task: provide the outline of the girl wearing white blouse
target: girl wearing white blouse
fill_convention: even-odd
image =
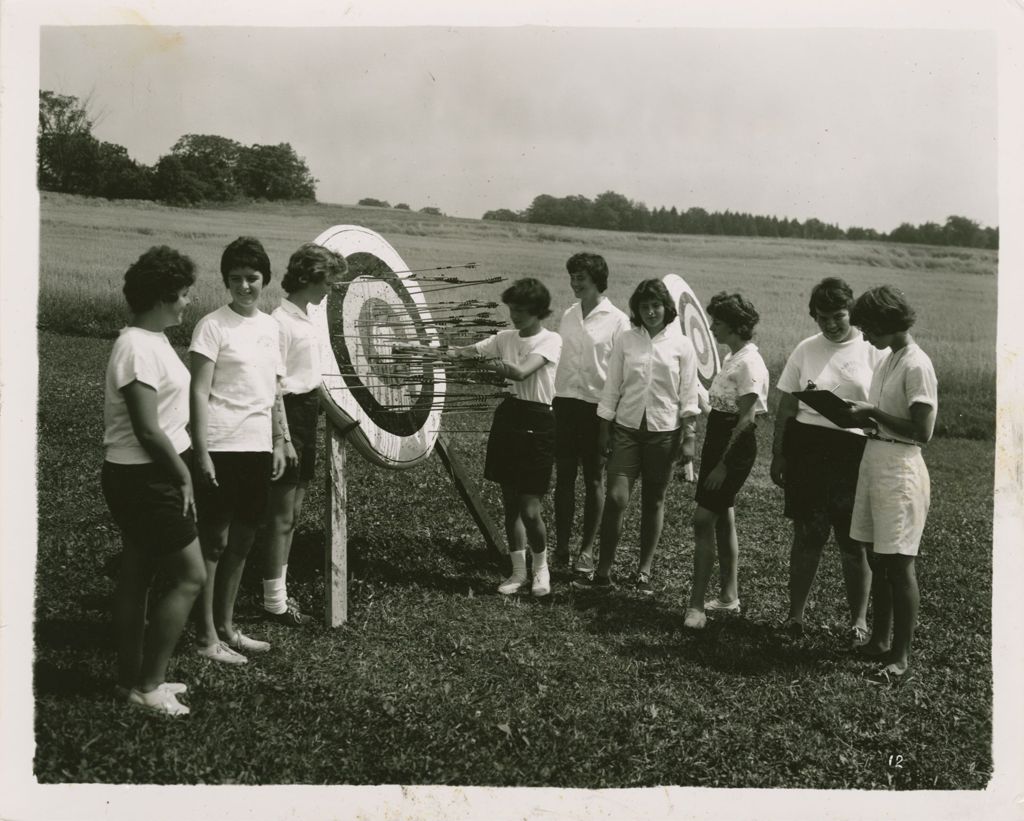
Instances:
[[[498,592],[506,596],[530,589],[534,597],[550,594],[550,576],[546,552],[546,531],[542,515],[542,498],[549,488],[554,459],[554,419],[551,404],[554,394],[555,371],[561,352],[561,336],[541,326],[541,320],[550,314],[550,294],[544,284],[532,277],[516,281],[502,293],[502,301],[507,305],[514,330],[502,331],[473,345],[449,349],[447,355],[454,359],[483,359],[482,365],[511,381],[510,396],[496,409],[488,440],[485,464],[485,478],[501,485],[505,525],[513,573],[499,585]],[[532,586],[526,568],[527,545],[532,550]]]
[[[694,421],[699,414],[696,352],[676,321],[677,310],[662,280],[651,279],[640,282],[629,301],[631,328],[618,335],[609,357],[608,374],[597,412],[600,419],[599,450],[607,455],[608,487],[601,526],[599,560],[593,578],[573,581],[574,589],[601,592],[613,589],[611,575],[624,517],[636,480],[642,478],[640,557],[633,588],[643,595],[653,595],[652,568],[663,525],[664,497],[675,463],[682,457],[683,462],[692,462]]]
[[[178,325],[189,302],[189,290],[195,279],[193,261],[165,245],[149,249],[125,273],[123,291],[133,316],[114,344],[105,377],[103,493],[125,544],[114,602],[118,655],[118,694],[131,704],[168,716],[188,715],[190,709],[176,699],[187,689],[184,684],[165,681],[168,663],[195,600],[207,578],[195,522],[195,498],[189,466],[191,441],[186,428],[189,418],[189,372],[164,334],[165,328]],[[147,597],[157,571],[169,582],[166,592],[153,603],[146,626]]]
[[[335,252],[314,243],[305,243],[291,257],[281,285],[288,295],[271,314],[278,324],[281,357],[285,371],[281,384],[289,438],[297,457],[297,463],[287,465],[280,478],[271,483],[269,501],[269,536],[263,570],[263,606],[266,618],[288,626],[300,626],[309,622],[309,618],[287,594],[286,577],[291,545],[308,484],[314,475],[316,459],[316,431],[319,407],[318,390],[322,380],[315,329],[309,315],[309,306],[320,306],[333,285],[340,281],[347,270],[345,259]]]
[[[709,390],[710,411],[703,445],[695,500],[697,504],[694,520],[695,545],[693,585],[683,627],[702,630],[706,624],[705,610],[739,613],[740,607],[738,588],[738,544],[734,514],[734,499],[745,482],[756,459],[756,415],[766,413],[769,376],[764,362],[751,340],[759,315],[753,305],[739,294],[720,292],[711,299],[706,312],[712,317],[711,330],[716,339],[730,350]],[[720,572],[721,588],[719,596],[707,602],[704,598],[715,556],[716,543]]]

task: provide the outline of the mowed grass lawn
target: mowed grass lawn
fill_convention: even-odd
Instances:
[[[401,473],[375,468],[349,453],[350,623],[295,632],[242,615],[247,631],[271,639],[275,649],[238,670],[199,661],[184,637],[170,671],[189,685],[190,718],[166,722],[129,710],[112,697],[114,653],[104,599],[113,588],[101,566],[120,546],[100,493],[103,373],[111,341],[102,337],[123,323],[116,298],[124,268],[147,246],[165,241],[193,254],[202,269],[201,298],[218,305],[216,261],[223,244],[243,232],[265,237],[279,278],[289,251],[332,223],[355,222],[380,229],[414,269],[476,260],[486,274],[544,275],[559,305],[569,304],[563,259],[586,247],[605,252],[614,270],[612,297],[622,305],[636,279],[677,271],[705,298],[720,288],[742,288],[765,311],[760,343],[775,377],[789,347],[814,329],[804,309],[809,285],[829,272],[845,276],[856,289],[888,280],[905,288],[922,315],[919,337],[927,349],[967,352],[938,364],[941,408],[956,407],[955,385],[977,380],[976,395],[962,397],[961,432],[984,437],[985,414],[971,412],[994,387],[995,256],[945,249],[914,258],[921,249],[700,238],[664,238],[442,220],[363,209],[273,209],[197,212],[50,198],[43,203],[40,318],[39,493],[36,595],[36,777],[42,782],[530,785],[592,788],[665,785],[913,789],[982,789],[991,775],[991,580],[993,443],[986,438],[938,437],[926,449],[934,498],[919,567],[922,603],[915,653],[918,680],[891,691],[865,683],[862,666],[842,652],[843,595],[836,551],[829,547],[813,594],[806,639],[786,641],[771,628],[785,612],[789,525],[781,515],[781,494],[766,476],[772,421],[760,425],[761,458],[737,506],[744,616],[715,622],[701,635],[680,630],[692,559],[692,487],[679,483],[671,488],[653,598],[575,596],[559,574],[549,600],[506,599],[493,592],[500,577],[437,458]],[[312,491],[290,562],[290,590],[317,614],[323,609],[324,490],[318,481]],[[484,434],[489,418],[452,417],[454,448],[474,476],[481,476]],[[619,571],[636,567],[636,510],[628,518]],[[259,586],[253,565],[241,597],[246,606]],[[493,486],[483,485],[484,498],[495,515],[500,508]],[[903,251],[906,267],[870,265],[872,255],[893,264]],[[973,327],[974,338],[958,339],[949,329]]]

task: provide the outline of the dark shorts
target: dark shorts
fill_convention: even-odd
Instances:
[[[168,475],[166,469],[155,463],[136,465],[126,465],[104,462],[101,474],[101,486],[108,507],[125,540],[149,548],[154,554],[165,555],[180,551],[197,539],[196,520],[191,511],[183,514],[184,499],[181,489],[173,476]],[[181,455],[186,464],[190,464],[190,452]]]
[[[496,408],[487,444],[484,475],[486,479],[514,488],[517,493],[543,495],[549,488],[554,458],[555,424],[553,413],[548,405],[508,397]]]
[[[713,491],[704,487],[706,476],[720,463],[738,419],[737,415],[712,410],[709,414],[701,453],[695,500],[699,506],[716,513],[724,513],[734,505],[736,496],[748,477],[757,456],[756,424],[747,429],[734,444],[726,465],[727,473],[723,484]]]
[[[815,524],[827,533],[829,527],[834,528],[837,539],[844,539],[848,537],[857,484],[859,468],[866,441],[866,437],[829,428],[799,423],[793,418],[787,422],[784,441],[785,473],[785,516],[791,519]]]
[[[622,475],[634,479],[639,477],[647,488],[667,485],[671,477],[674,464],[673,457],[676,453],[682,433],[681,429],[662,432],[632,429],[613,425],[611,437],[611,451],[606,470],[609,475]]]
[[[552,404],[555,421],[555,459],[560,460],[582,462],[585,473],[599,473],[600,463],[598,448],[598,436],[600,425],[596,404],[573,398],[555,397]]]
[[[193,476],[195,488],[198,523],[202,527],[220,527],[234,521],[257,526],[267,506],[272,468],[272,455],[268,452],[238,452],[222,451],[211,453],[217,480],[217,487],[207,483],[194,471]]]
[[[298,458],[298,465],[287,468],[277,483],[283,485],[297,485],[301,482],[308,483],[314,476],[317,450],[316,443],[316,435],[319,407],[319,392],[315,390],[304,394],[287,394],[283,397],[290,437]]]

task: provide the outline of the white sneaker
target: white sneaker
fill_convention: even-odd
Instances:
[[[163,682],[156,688],[177,696],[187,692],[187,685],[179,682]],[[132,688],[124,687],[120,685],[115,685],[115,695],[122,700],[128,700]]]
[[[197,654],[205,658],[223,663],[237,665],[243,664],[247,663],[247,657],[234,650],[225,643],[220,641],[212,645],[197,645],[196,650]]]
[[[225,640],[225,643],[232,649],[236,651],[242,651],[252,653],[263,653],[271,650],[271,644],[268,642],[252,638],[244,634],[240,631],[236,631],[234,636]]]
[[[707,619],[705,614],[702,610],[695,608],[688,608],[685,615],[683,627],[689,629],[697,630],[705,628]]]
[[[128,703],[134,706],[138,706],[159,714],[178,717],[189,714],[190,708],[178,702],[174,694],[158,687],[152,691],[144,693],[136,689],[131,690],[128,697]]]
[[[551,591],[549,567],[545,566],[534,572],[531,591],[533,596],[540,597],[549,595]]]
[[[512,595],[524,591],[528,583],[528,578],[514,574],[503,581],[497,588],[498,592],[503,595]]]

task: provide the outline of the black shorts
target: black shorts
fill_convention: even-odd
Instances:
[[[166,555],[182,550],[197,539],[196,521],[191,510],[183,514],[184,500],[180,485],[163,467],[155,463],[126,465],[104,462],[101,473],[101,486],[108,507],[125,540],[147,547],[155,554]],[[190,451],[180,454],[187,466],[190,461]]]
[[[730,453],[726,465],[726,477],[721,486],[712,491],[704,487],[705,478],[721,461],[738,419],[738,415],[712,410],[709,414],[701,453],[695,500],[698,505],[715,513],[724,513],[734,505],[736,496],[748,477],[757,456],[756,423],[752,425],[739,436]]]
[[[293,467],[287,467],[277,483],[283,485],[297,485],[301,482],[308,483],[314,476],[317,452],[316,435],[319,406],[319,392],[315,390],[304,394],[287,394],[283,397],[290,437],[298,458],[298,464]]]
[[[506,398],[495,411],[487,446],[484,475],[486,479],[514,488],[520,494],[544,495],[549,488],[554,458],[555,420],[549,405],[512,398]]]
[[[555,397],[552,404],[555,421],[555,458],[560,461],[565,460],[582,462],[585,473],[599,474],[600,462],[598,450],[598,437],[600,425],[596,404],[573,398]]]
[[[830,428],[799,423],[790,418],[786,425],[783,454],[785,459],[785,516],[793,520],[816,523],[827,532],[829,526],[834,528],[837,539],[848,539],[861,459],[867,437]]]
[[[272,454],[268,452],[241,452],[219,451],[210,453],[214,466],[217,485],[208,484],[195,470],[193,474],[199,527],[220,527],[234,521],[256,526],[260,523],[268,502],[270,478],[272,473]]]

